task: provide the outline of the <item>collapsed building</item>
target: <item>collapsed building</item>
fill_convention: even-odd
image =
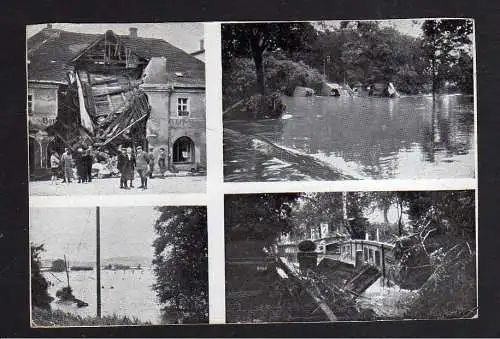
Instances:
[[[27,108],[28,113],[30,174],[34,177],[43,176],[50,167],[50,152],[55,151],[61,154],[65,148],[92,147],[98,150],[116,154],[119,147],[153,147],[155,155],[164,147],[167,157],[167,165],[170,171],[204,171],[206,165],[205,114],[205,71],[203,62],[163,40],[138,37],[136,28],[130,28],[130,35],[118,35],[109,30],[102,34],[83,34],[54,29],[49,25],[27,40],[28,93]]]

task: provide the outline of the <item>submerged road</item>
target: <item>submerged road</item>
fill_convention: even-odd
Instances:
[[[262,136],[250,135],[243,134],[231,129],[224,129],[224,135],[223,139],[224,147],[224,181],[229,182],[274,181],[330,180],[344,180],[353,178],[344,174],[325,163],[308,155],[301,154],[293,150],[278,146],[269,140]]]

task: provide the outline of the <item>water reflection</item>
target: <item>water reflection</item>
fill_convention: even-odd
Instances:
[[[411,96],[394,99],[380,98],[340,97],[318,97],[298,98],[284,97],[288,112],[293,117],[285,120],[280,119],[255,122],[231,121],[225,122],[225,127],[248,135],[256,135],[283,147],[293,149],[327,163],[332,167],[351,177],[379,179],[440,178],[474,177],[474,125],[472,97],[459,95],[444,95],[433,101],[431,96]],[[244,145],[240,147],[225,135],[225,159],[231,159],[233,165],[225,162],[225,174],[232,177],[229,181],[249,181],[253,178],[242,179],[233,171],[245,171],[246,154],[252,153],[252,145]],[[265,164],[258,159],[254,159],[253,167],[265,172]],[[286,180],[279,177],[268,176],[268,180]],[[262,179],[267,173],[260,173],[259,177],[252,180]]]

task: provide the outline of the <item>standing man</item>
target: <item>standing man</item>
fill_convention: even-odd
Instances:
[[[160,169],[161,175],[162,179],[163,178],[166,170],[166,156],[165,149],[162,147],[161,146],[158,160],[158,164]]]
[[[141,186],[138,187],[140,188],[147,189],[147,182],[149,166],[148,161],[149,163],[149,158],[147,153],[143,151],[141,146],[136,147],[136,168],[139,175],[141,179]]]
[[[65,151],[61,157],[62,166],[64,175],[64,179],[63,182],[71,183],[71,179],[73,175],[73,165],[72,163],[73,161],[69,148],[65,148]]]
[[[126,173],[127,180],[131,181],[130,182],[130,188],[133,188],[134,173],[136,165],[136,159],[132,152],[132,148],[128,147],[126,151],[126,160],[124,169]]]
[[[154,163],[154,158],[153,147],[149,147],[148,159],[149,169],[149,178],[153,179]]]
[[[128,189],[127,182],[127,177],[125,171],[125,167],[127,159],[127,153],[125,148],[121,147],[119,151],[120,151],[117,161],[117,169],[119,170],[120,174],[120,189]]]
[[[85,182],[86,174],[86,169],[85,160],[83,152],[83,148],[79,147],[76,152],[74,158],[76,169],[77,169],[78,183],[83,183]]]

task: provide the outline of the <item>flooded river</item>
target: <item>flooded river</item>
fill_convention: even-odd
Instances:
[[[115,314],[119,316],[125,316],[154,324],[162,323],[161,308],[152,287],[155,281],[153,271],[147,267],[141,270],[101,270],[101,280],[102,316],[111,316]],[[52,308],[82,316],[96,316],[96,271],[70,271],[70,283],[75,297],[89,303],[88,307],[79,308],[73,303],[60,303],[57,298],[50,304]],[[44,272],[44,276],[51,284],[48,291],[51,296],[55,297],[56,291],[66,285],[66,272]]]
[[[471,178],[475,177],[475,150],[473,97],[462,95],[440,95],[434,103],[431,96],[409,96],[392,99],[371,97],[282,97],[287,106],[287,113],[280,119],[253,121],[224,121],[224,172],[226,181],[332,180],[351,179],[412,179]]]

